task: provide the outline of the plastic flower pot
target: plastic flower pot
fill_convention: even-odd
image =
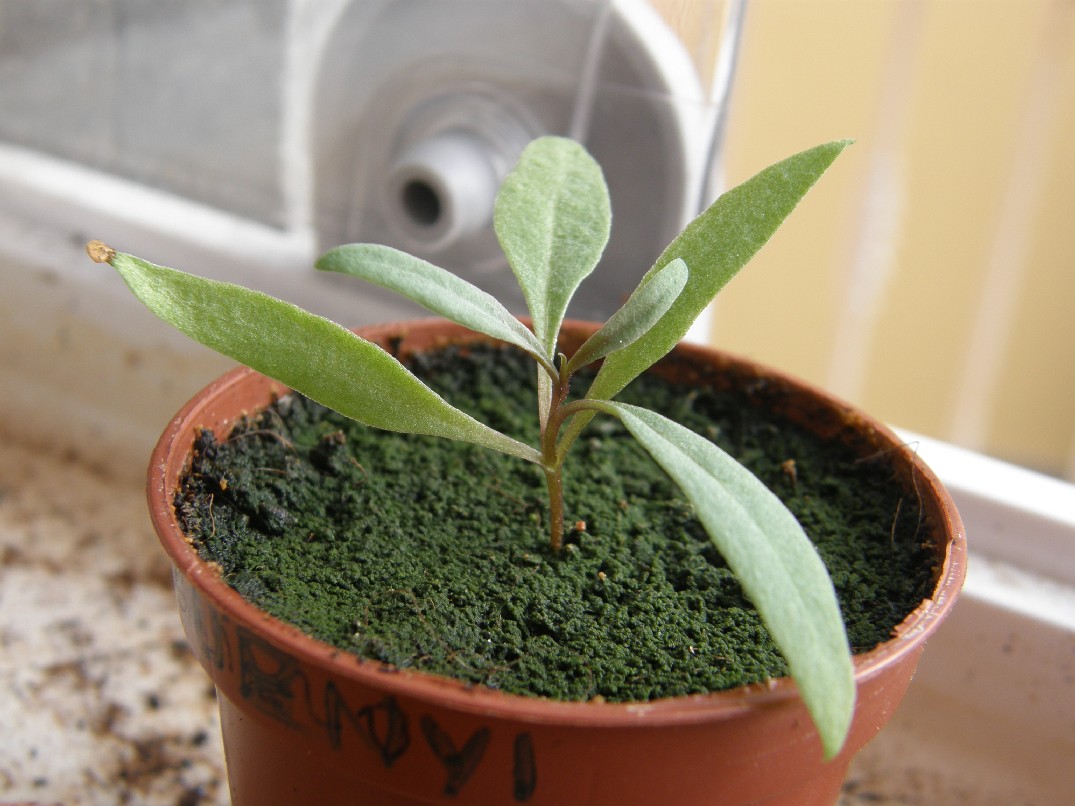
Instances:
[[[235,369],[204,389],[181,410],[159,440],[149,471],[148,492],[153,524],[171,560],[183,624],[192,649],[218,690],[231,794],[235,804],[409,804],[413,803],[538,804],[833,804],[852,758],[887,722],[903,697],[924,645],[951,608],[965,575],[965,533],[952,501],[932,472],[889,430],[866,415],[801,382],[714,350],[680,345],[657,369],[675,379],[750,388],[752,400],[865,457],[885,452],[893,457],[898,483],[918,500],[923,514],[921,539],[934,548],[934,592],[900,623],[891,639],[855,657],[858,702],[851,730],[840,756],[825,762],[814,726],[790,678],[718,693],[640,703],[562,702],[511,695],[417,672],[395,670],[324,644],[253,607],[222,579],[217,568],[201,560],[176,520],[172,502],[199,429],[210,428],[223,437],[236,419],[263,408],[288,390],[246,368]],[[437,319],[358,330],[363,337],[408,354],[455,342],[488,339]],[[562,338],[580,343],[594,326],[568,322]]]

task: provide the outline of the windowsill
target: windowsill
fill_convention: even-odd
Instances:
[[[0,745],[0,785],[6,798],[51,802],[108,802],[122,788],[142,803],[175,803],[201,792],[202,803],[227,803],[216,707],[209,684],[185,647],[171,591],[169,570],[148,526],[140,484],[102,474],[75,460],[0,440],[0,684],[0,723],[11,727]],[[1072,488],[1007,466],[958,452],[923,440],[921,453],[950,485],[966,523],[972,549],[967,583],[961,602],[927,650],[904,704],[887,729],[854,762],[841,804],[990,804],[1075,802],[1075,782],[1062,775],[1075,751],[1075,565],[1075,512],[1065,512],[1060,501]],[[1012,562],[1014,546],[1038,558],[1039,537],[1058,546],[1049,578]],[[1022,485],[1017,496],[986,494],[999,477],[1009,493],[1016,476]]]
[[[141,804],[228,803],[216,704],[210,683],[186,647],[175,604],[168,562],[158,548],[147,517],[141,485],[101,473],[73,459],[21,446],[0,438],[0,725],[0,800],[66,804],[115,802],[121,790]]]
[[[888,727],[854,761],[842,804],[966,804],[976,806],[1075,803],[1075,780],[1067,771],[1075,751],[1075,489],[1071,485],[942,443],[905,434],[953,495],[966,528],[970,550],[967,579],[959,603],[925,652],[906,699]]]

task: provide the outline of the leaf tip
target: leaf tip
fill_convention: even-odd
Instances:
[[[88,242],[86,246],[86,251],[89,257],[96,263],[106,263],[110,264],[117,254],[116,250],[97,239]]]

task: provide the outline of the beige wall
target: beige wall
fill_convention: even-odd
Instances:
[[[750,0],[728,133],[727,178],[735,184],[772,161],[823,141],[845,136],[857,139],[783,229],[717,301],[713,341],[817,381],[893,423],[1054,473],[1075,475],[1075,68],[1075,3],[1070,0]],[[691,34],[703,2],[658,0],[657,5]]]

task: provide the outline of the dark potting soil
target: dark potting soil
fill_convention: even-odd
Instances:
[[[518,693],[574,700],[634,701],[720,690],[787,674],[786,663],[677,488],[614,418],[596,417],[574,447],[565,471],[568,523],[574,525],[558,555],[547,548],[544,475],[528,462],[462,443],[369,429],[296,395],[289,395],[221,441],[204,431],[177,501],[180,522],[205,559],[219,563],[228,582],[255,605],[329,643],[361,656]],[[892,630],[928,593],[932,583],[931,554],[921,544],[917,509],[894,485],[883,457],[866,462],[722,393],[681,388],[647,374],[633,383],[618,399],[655,409],[712,439],[747,465],[784,500],[816,544],[834,579],[852,646],[862,652],[889,638]],[[447,399],[498,430],[537,444],[533,362],[504,347],[437,351],[417,358],[411,368]]]

